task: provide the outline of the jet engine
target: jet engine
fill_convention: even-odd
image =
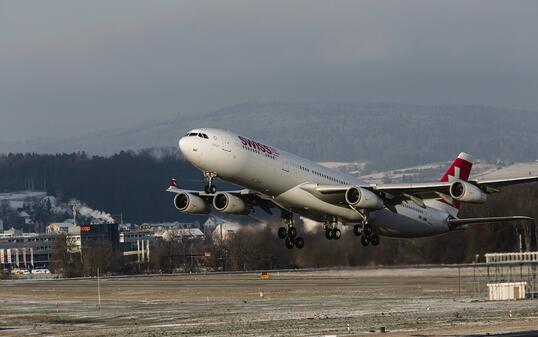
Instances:
[[[234,195],[227,193],[222,192],[217,194],[216,194],[213,200],[213,205],[215,209],[221,212],[231,214],[246,214],[250,213],[250,207],[240,198]]]
[[[197,214],[208,214],[210,210],[209,206],[205,200],[196,195],[189,193],[183,192],[177,194],[174,198],[174,206],[180,211],[184,213]]]
[[[348,204],[357,208],[362,209],[378,210],[385,207],[383,200],[377,195],[369,190],[356,186],[351,186],[345,193],[345,199]]]
[[[458,180],[453,182],[450,186],[449,192],[452,198],[462,202],[475,203],[482,203],[486,202],[487,198],[487,194],[483,192],[480,188],[474,185],[467,182]]]

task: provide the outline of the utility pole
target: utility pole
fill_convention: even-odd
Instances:
[[[458,269],[458,297],[461,297],[461,270],[459,266]]]
[[[97,281],[98,299],[98,310],[102,309],[101,308],[101,301],[100,286],[100,282],[99,267],[97,267]]]

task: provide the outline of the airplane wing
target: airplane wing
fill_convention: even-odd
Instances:
[[[239,197],[249,204],[253,206],[259,207],[263,209],[267,214],[272,214],[271,208],[277,208],[284,209],[273,201],[272,198],[266,195],[252,191],[248,189],[237,190],[227,191],[220,191],[214,194],[209,193],[205,193],[205,191],[189,190],[179,188],[175,186],[171,185],[165,191],[177,194],[182,193],[189,193],[200,197],[210,203],[212,203],[213,199],[217,193],[228,193]]]
[[[386,192],[403,192],[412,194],[434,192],[447,193],[452,182],[434,182],[432,183],[421,183],[399,184],[374,184],[367,186],[370,188],[377,191]],[[511,178],[489,180],[471,180],[466,181],[478,187],[484,187],[486,193],[492,193],[499,192],[498,187],[513,185],[538,181],[538,176],[531,176],[527,177]]]
[[[452,182],[433,182],[429,183],[409,183],[387,184],[363,184],[358,186],[377,193],[388,205],[387,206],[398,204],[405,200],[410,200],[414,202],[419,206],[424,207],[423,199],[436,198],[440,197],[444,199],[448,202],[452,201],[449,192]],[[524,183],[534,182],[538,181],[538,176],[531,176],[527,177],[489,180],[470,180],[466,182],[481,188],[487,194],[499,192],[499,187]],[[303,185],[302,188],[308,191],[318,193],[322,195],[344,194],[352,185],[324,185],[308,183]]]
[[[495,189],[495,188],[500,187],[517,184],[533,182],[538,181],[538,176],[527,176],[529,177],[507,178],[503,179],[483,180],[470,180],[470,182],[479,186],[483,186]]]

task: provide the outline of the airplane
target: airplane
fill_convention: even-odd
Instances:
[[[247,137],[223,130],[211,128],[199,128],[187,132],[179,141],[179,149],[184,158],[202,172],[207,182],[203,191],[180,189],[173,178],[167,191],[175,194],[173,204],[181,212],[189,214],[209,214],[211,207],[222,213],[247,215],[259,207],[271,215],[273,209],[280,210],[284,225],[278,229],[278,238],[283,239],[287,248],[304,248],[304,239],[298,235],[294,222],[294,214],[321,222],[328,240],[338,240],[341,236],[341,226],[353,225],[353,233],[360,237],[363,246],[380,244],[380,236],[399,238],[413,238],[437,235],[467,228],[468,225],[504,221],[535,221],[528,216],[509,216],[458,219],[458,211],[461,203],[485,203],[489,194],[499,192],[499,188],[504,186],[538,181],[538,176],[487,180],[469,180],[473,161],[471,156],[463,152],[458,155],[438,182],[383,184],[372,184],[366,183],[351,175],[332,169]],[[218,192],[214,181],[218,178],[244,188],[240,190]]]

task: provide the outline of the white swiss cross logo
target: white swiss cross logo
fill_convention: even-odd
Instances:
[[[454,166],[454,176],[453,176],[449,174],[448,177],[448,181],[450,182],[455,181],[460,179],[460,168],[456,166]]]

